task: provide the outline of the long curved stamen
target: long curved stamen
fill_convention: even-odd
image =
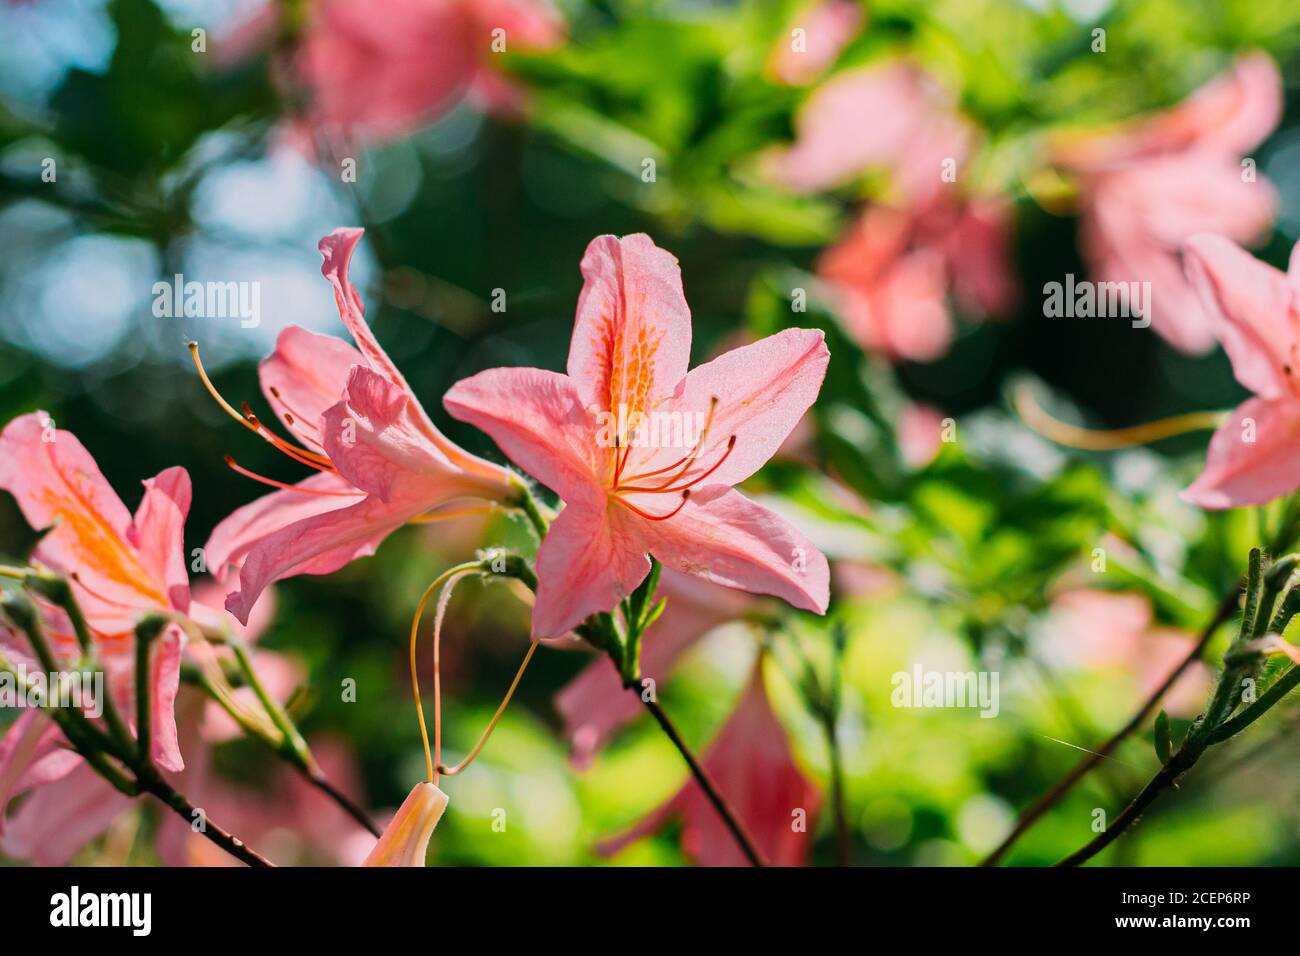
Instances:
[[[538,641],[531,641],[524,658],[502,701],[474,747],[463,761],[450,768],[438,763],[439,772],[453,777],[468,767],[478,755],[486,744],[500,718],[509,704],[538,646]]]
[[[319,489],[308,489],[275,480],[251,471],[241,466],[229,455],[225,455],[224,459],[227,466],[237,473],[266,485],[284,490],[307,494],[323,496],[356,497],[364,497],[364,492],[352,492],[334,491]]]
[[[323,455],[289,443],[273,432],[259,420],[246,403],[241,404],[246,420],[254,426],[258,434],[270,443],[274,447],[299,463],[324,471],[334,471],[335,469],[330,459]]]
[[[678,469],[673,475],[666,480],[663,486],[665,488],[682,477],[691,467],[703,448],[707,440],[719,399],[715,396],[710,399],[710,406],[699,437],[688,454],[674,463],[659,469],[627,477],[625,481],[632,482],[639,481]]]
[[[737,436],[733,435],[729,439],[727,448],[717,462],[705,471],[684,484],[673,487],[658,486],[648,487],[624,486],[618,490],[624,492],[644,492],[671,493],[679,491],[685,491],[698,484],[718,470],[730,455],[736,444]]]
[[[1217,429],[1226,418],[1226,413],[1205,411],[1182,414],[1126,428],[1110,430],[1094,430],[1068,424],[1050,415],[1034,400],[1028,386],[1022,386],[1014,393],[1013,402],[1017,413],[1029,428],[1046,438],[1058,444],[1083,450],[1096,451],[1116,450],[1154,442],[1195,431]]]
[[[205,387],[220,407],[241,424],[296,461],[325,470],[323,466],[333,467],[328,458],[321,454],[294,446],[280,438],[263,426],[244,402],[244,414],[236,410],[217,390],[204,369],[200,356],[197,342],[192,341],[187,344],[196,368]]]
[[[237,411],[222,397],[213,384],[207,374],[200,358],[198,345],[197,341],[190,341],[187,345],[201,380],[207,390],[220,407],[243,426],[255,432],[259,430],[242,415]]]
[[[428,731],[423,710],[419,685],[416,657],[418,629],[421,617],[430,598],[441,586],[457,581],[459,577],[479,569],[479,562],[469,562],[449,569],[434,579],[422,594],[412,619],[409,642],[409,660],[412,690],[426,761],[428,781],[436,786],[438,779],[437,764],[431,751]],[[438,641],[440,636],[441,618],[440,614],[435,623],[434,644],[435,674],[435,747],[440,753],[441,727],[440,700],[439,651]],[[440,598],[440,609],[446,608]]]
[[[664,515],[653,515],[637,507],[618,495],[614,495],[614,500],[634,513],[648,520],[657,521],[662,521],[671,518],[681,511],[689,499],[690,493],[689,489],[682,492],[682,500],[674,510]]]

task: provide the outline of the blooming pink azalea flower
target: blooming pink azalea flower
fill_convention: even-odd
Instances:
[[[133,517],[101,474],[93,458],[70,432],[55,429],[47,414],[38,411],[13,419],[0,434],[0,488],[12,494],[27,521],[35,529],[53,528],[41,538],[33,556],[37,562],[68,576],[93,634],[110,692],[127,715],[134,715],[135,625],[149,613],[188,615],[191,605],[182,534],[192,495],[187,471],[173,467],[144,482],[145,492]],[[180,628],[173,624],[156,641],[153,665],[153,758],[162,769],[178,770],[184,765],[177,746],[173,708],[184,638]],[[61,660],[74,660],[81,655],[70,623],[58,608],[44,606],[53,651]]]
[[[380,346],[365,321],[362,300],[348,278],[348,266],[362,229],[338,229],[320,241],[324,275],[332,283],[341,317],[358,346],[291,325],[280,334],[274,353],[261,363],[258,374],[268,401],[300,445],[291,445],[251,418],[251,427],[298,462],[319,469],[319,473],[240,508],[217,526],[205,549],[209,568],[218,579],[238,567],[240,589],[227,596],[226,607],[245,624],[260,594],[270,583],[296,574],[327,574],[374,550],[394,530],[446,504],[463,499],[502,502],[518,495],[520,482],[509,470],[470,454],[452,443],[436,428],[400,372]]]
[[[897,200],[922,206],[945,186],[943,161],[950,159],[959,166],[970,150],[971,126],[956,113],[953,101],[926,72],[905,59],[890,59],[837,74],[816,89],[796,117],[796,141],[792,146],[771,151],[765,157],[766,170],[773,179],[796,192],[818,192],[842,186],[870,171],[881,170],[888,172]]]
[[[310,100],[308,122],[331,138],[345,142],[359,139],[381,142],[403,137],[446,114],[471,92],[488,106],[515,113],[521,104],[521,94],[494,68],[495,41],[504,41],[505,51],[547,49],[562,41],[564,30],[562,20],[547,0],[318,0],[309,5],[300,41],[288,60],[277,65],[276,80],[289,94],[305,90]],[[217,47],[224,61],[241,59],[272,42],[279,27],[279,5],[270,4],[239,25]]]
[[[68,576],[90,628],[110,696],[132,727],[136,714],[134,626],[147,614],[197,616],[204,612],[191,600],[184,558],[183,531],[192,493],[186,470],[173,467],[146,481],[142,501],[133,516],[108,484],[91,456],[72,433],[55,429],[46,414],[38,412],[14,418],[0,435],[0,487],[11,493],[32,528],[50,530],[42,536],[33,557],[36,562]],[[56,725],[40,712],[30,710],[9,726],[0,744],[0,844],[10,856],[62,864],[87,840],[100,833],[130,803],[69,749]],[[152,759],[161,770],[178,773],[183,767],[175,716],[184,633],[174,622],[155,641],[149,692],[152,696]],[[70,621],[61,609],[42,601],[40,608],[53,655],[71,669],[82,655]],[[0,654],[32,673],[43,670],[25,639],[6,630],[0,637]],[[3,814],[11,799],[31,791],[13,816]]]
[[[704,766],[765,859],[777,866],[799,866],[806,862],[812,841],[812,822],[820,802],[819,790],[805,778],[794,761],[784,730],[772,712],[765,692],[760,668],[756,668],[742,699],[703,759]],[[727,827],[696,781],[692,779],[674,796],[628,832],[599,846],[600,852],[611,855],[657,831],[674,818],[682,821],[682,848],[689,857],[703,866],[747,866],[747,861]],[[801,831],[792,826],[796,811],[803,811],[808,826]]]
[[[1171,629],[1155,627],[1150,603],[1141,595],[1110,592],[1094,589],[1080,589],[1059,594],[1052,602],[1049,623],[1044,635],[1044,649],[1050,657],[1068,667],[1084,671],[1117,666],[1133,676],[1140,694],[1146,695],[1157,689],[1186,655],[1193,639],[1191,635]],[[1198,661],[1183,674],[1164,697],[1163,705],[1173,716],[1194,717],[1204,704],[1212,676],[1210,668]]]
[[[1008,261],[1009,225],[1004,207],[988,199],[957,204],[938,202],[924,208],[868,207],[845,235],[819,257],[817,272],[827,284],[844,327],[863,348],[894,360],[933,361],[946,353],[955,331],[947,301],[950,290],[965,315],[1004,314],[1013,307],[1019,294]]]
[[[1231,361],[1235,377],[1255,395],[1240,405],[1212,436],[1203,472],[1183,493],[1183,498],[1205,508],[1218,509],[1267,502],[1300,488],[1300,351],[1300,243],[1293,249],[1287,274],[1259,261],[1222,236],[1202,234],[1192,237],[1185,246],[1186,273]]]
[[[1282,111],[1282,84],[1277,68],[1268,56],[1259,52],[1242,57],[1230,72],[1209,82],[1171,110],[1096,132],[1061,134],[1051,146],[1058,163],[1081,176],[1084,201],[1080,231],[1081,249],[1096,279],[1108,282],[1151,282],[1151,326],[1175,347],[1190,353],[1206,352],[1215,343],[1211,320],[1188,284],[1180,260],[1181,247],[1188,238],[1200,231],[1216,232],[1238,242],[1252,242],[1267,232],[1273,218],[1277,195],[1269,182],[1244,175],[1240,159],[1276,127]]]
[[[664,613],[642,638],[641,673],[662,683],[679,657],[703,636],[724,623],[741,618],[754,602],[746,594],[714,585],[695,577],[665,569],[662,575],[660,593],[669,598]],[[557,693],[554,703],[565,723],[566,733],[572,745],[571,760],[580,770],[589,766],[593,756],[617,731],[644,712],[638,696],[625,689],[621,678],[609,661],[603,658],[592,663]]]
[[[767,70],[778,82],[789,85],[803,85],[815,79],[833,64],[842,51],[861,31],[866,19],[862,6],[854,0],[815,0],[805,6],[771,51]],[[802,30],[797,38],[794,30]]]
[[[580,267],[585,278],[569,354],[567,375],[533,368],[494,368],[457,383],[443,399],[451,414],[486,431],[514,462],[557,493],[566,505],[547,533],[537,556],[538,586],[531,630],[535,639],[560,637],[592,613],[610,610],[637,587],[649,572],[648,552],[668,567],[732,588],[776,595],[797,607],[823,613],[828,603],[828,570],[825,558],[805,536],[780,517],[731,488],[766,463],[817,396],[830,358],[821,331],[790,329],[724,355],[687,373],[692,328],[676,259],[641,234],[621,238],[606,235],[591,241]]]

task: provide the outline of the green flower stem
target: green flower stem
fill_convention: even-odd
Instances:
[[[1208,735],[1209,744],[1216,744],[1226,741],[1252,724],[1278,703],[1293,689],[1300,684],[1300,667],[1293,665],[1280,676],[1260,697],[1254,704],[1217,726]]]
[[[143,766],[152,762],[152,699],[148,690],[150,686],[150,654],[153,643],[167,624],[166,618],[156,615],[151,615],[140,622],[135,629],[136,644],[135,651],[135,691],[137,710],[137,723],[136,727],[138,759]]]
[[[67,615],[73,627],[83,659],[98,669],[98,656],[89,626],[67,580],[61,577],[44,572],[32,572],[23,581],[27,588],[43,595],[62,609]],[[103,716],[112,737],[122,747],[128,749],[134,746],[129,728],[119,712],[112,694],[105,691],[103,705]]]
[[[1300,555],[1290,554],[1276,561],[1263,576],[1262,594],[1255,621],[1254,637],[1259,637],[1268,631],[1264,625],[1270,624],[1277,597],[1287,586],[1300,560]]]
[[[636,693],[687,764],[696,783],[720,816],[745,856],[755,866],[764,866],[764,861],[735,813],[718,791],[710,776],[656,700],[642,693],[638,674],[635,682],[627,683],[624,652],[628,646],[611,613],[594,614],[573,629],[596,648],[609,655],[629,691]],[[505,557],[504,569],[495,573],[519,579],[535,593],[537,585],[536,575],[523,558],[513,554],[497,552],[482,559],[481,566],[485,572],[492,572],[492,561]],[[663,610],[661,602],[652,606],[651,614],[642,614],[642,630]],[[650,605],[654,598],[652,593],[645,598],[646,605]],[[637,631],[636,627],[630,626],[629,633]]]
[[[252,739],[259,741],[272,753],[283,760],[305,779],[332,800],[343,810],[376,838],[383,832],[370,818],[364,809],[336,787],[318,767],[313,773],[291,754],[291,748],[287,747],[282,736],[263,724],[252,720],[235,702],[200,669],[191,666],[182,669],[182,680],[197,687],[220,706],[231,719]]]
[[[286,758],[297,765],[313,778],[321,772],[305,740],[290,717],[268,692],[254,670],[247,649],[242,641],[230,640],[229,644],[247,683],[253,690],[266,713],[282,735],[281,746]]]
[[[1196,640],[1161,684],[1146,699],[1126,724],[1100,745],[1093,749],[1050,789],[1024,811],[1008,835],[979,865],[995,866],[1026,831],[1039,819],[1059,803],[1079,781],[1117,749],[1121,743],[1138,730],[1156,708],[1163,697],[1188,668],[1201,658],[1206,648],[1221,626],[1229,620],[1238,605],[1242,587],[1239,581],[1224,597],[1214,615],[1202,629]]]
[[[1182,746],[1106,830],[1079,850],[1060,861],[1056,866],[1076,866],[1094,857],[1137,821],[1148,807],[1196,764],[1208,748],[1225,740],[1255,720],[1280,700],[1296,682],[1294,667],[1275,683],[1255,705],[1233,719],[1232,714],[1241,701],[1240,687],[1244,679],[1257,672],[1265,656],[1261,652],[1248,649],[1248,644],[1265,632],[1260,623],[1269,617],[1277,595],[1288,582],[1299,559],[1291,554],[1270,567],[1260,549],[1251,549],[1245,607],[1239,634],[1224,656],[1225,666],[1202,716],[1193,723]],[[1289,592],[1274,622],[1280,618],[1283,625],[1290,622],[1286,612],[1293,602]]]
[[[549,520],[544,513],[542,505],[537,499],[528,485],[521,478],[516,485],[519,493],[514,504],[522,510],[528,518],[539,540],[543,538],[549,528]]]

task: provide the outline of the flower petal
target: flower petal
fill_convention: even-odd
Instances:
[[[177,773],[185,768],[179,746],[175,709],[178,690],[185,637],[179,626],[172,624],[155,640],[151,653],[150,692],[151,698],[151,752],[154,762],[164,770]]]
[[[248,550],[240,572],[240,589],[228,595],[225,607],[242,623],[247,625],[254,605],[262,591],[274,581],[300,574],[325,574],[333,572],[358,557],[372,554],[383,538],[431,505],[396,494],[389,504],[372,495],[353,505],[306,517],[262,538]]]
[[[1200,476],[1181,494],[1184,499],[1207,509],[1221,509],[1250,504],[1262,504],[1294,491],[1300,484],[1300,403],[1288,397],[1277,401],[1250,399],[1237,408],[1232,416],[1215,432],[1208,449],[1206,465]]]
[[[318,334],[291,324],[279,332],[274,352],[259,364],[259,380],[268,402],[284,422],[287,412],[294,420],[294,424],[284,423],[302,440],[320,448],[320,419],[325,410],[338,401],[345,387],[351,367],[366,362],[360,352],[350,344],[334,336]]]
[[[1156,117],[1142,133],[1146,148],[1176,149],[1196,145],[1237,154],[1253,149],[1276,128],[1282,116],[1284,94],[1282,76],[1268,53],[1257,52],[1241,56],[1229,71],[1211,79],[1174,108]]]
[[[117,816],[129,809],[133,801],[117,791],[85,763],[72,773],[31,793],[10,819],[5,835],[0,841],[0,851],[13,858],[27,860],[41,866],[61,866],[66,864],[81,847],[104,832]]]
[[[706,441],[696,459],[700,470],[713,466],[724,454],[733,435],[736,441],[725,461],[708,479],[709,484],[733,485],[750,476],[771,458],[818,396],[830,357],[821,330],[788,329],[749,345],[737,348],[689,372],[682,395],[668,405],[673,412],[706,417],[713,398],[718,400]]]
[[[140,559],[153,578],[166,586],[171,607],[183,613],[188,611],[190,596],[189,582],[184,542],[184,528],[192,498],[191,482],[187,470],[174,466],[143,482],[145,492],[128,532],[128,540],[137,550]]]
[[[82,758],[67,746],[56,724],[38,709],[27,709],[0,735],[0,837],[5,832],[5,809],[11,799],[31,789],[51,783],[67,775],[83,762]]]
[[[655,403],[673,394],[688,370],[691,341],[690,313],[683,290],[677,259],[642,233],[619,238],[609,235],[597,237],[588,246],[580,266],[585,283],[579,298],[567,366],[568,375],[577,383],[583,404],[624,416],[634,425]]]
[[[168,597],[126,542],[131,516],[86,449],[70,432],[54,429],[47,413],[36,412],[13,419],[0,434],[0,487],[14,496],[26,520],[36,530],[58,525],[42,538],[36,553],[42,561],[65,572],[75,571],[92,590],[118,604],[169,607]]]
[[[340,316],[370,367],[409,393],[410,389],[400,372],[378,343],[365,319],[363,301],[348,277],[350,261],[357,245],[364,233],[364,229],[340,227],[319,241],[318,248],[323,258],[322,273],[332,286]]]
[[[532,368],[493,368],[456,383],[444,396],[444,405],[451,415],[486,432],[513,462],[568,501],[585,497],[597,483],[591,458],[597,432],[595,420],[588,414],[573,380],[561,374]]]
[[[422,782],[414,787],[397,812],[362,865],[369,867],[423,867],[425,863],[429,841],[448,804],[448,796],[432,783]]]
[[[754,674],[734,712],[703,758],[704,766],[767,862],[780,866],[797,866],[806,862],[812,845],[813,819],[821,800],[817,789],[804,777],[795,762],[784,729],[772,711],[763,687],[761,667],[755,667]],[[720,816],[693,778],[671,799],[630,832],[598,846],[602,854],[611,854],[658,829],[670,817],[682,819],[682,849],[702,866],[745,866],[748,862]],[[801,811],[806,825],[800,829],[791,825]]]
[[[260,539],[291,524],[311,516],[339,509],[360,500],[362,495],[349,481],[332,472],[322,472],[311,475],[290,489],[279,490],[263,496],[236,510],[218,524],[204,548],[205,558],[209,572],[219,581],[224,580],[229,571],[239,569],[249,551]],[[346,498],[343,493],[355,493]]]
[[[1258,260],[1224,237],[1203,232],[1190,238],[1185,248],[1185,263],[1188,277],[1198,294],[1231,361],[1237,381],[1263,399],[1276,399],[1288,393],[1288,379],[1300,371],[1292,366],[1299,358],[1294,352],[1300,325],[1299,294],[1283,273]]]
[[[561,637],[591,614],[611,610],[637,587],[649,572],[650,562],[638,540],[630,513],[612,503],[602,494],[592,494],[569,502],[552,524],[539,549],[536,562],[538,583],[532,621],[532,636],[535,640]]]
[[[655,522],[642,521],[640,530],[654,556],[667,567],[704,578],[722,586],[779,597],[798,608],[824,614],[829,600],[829,568],[825,557],[810,540],[780,516],[726,486],[708,486],[691,497],[680,513],[670,520]]]

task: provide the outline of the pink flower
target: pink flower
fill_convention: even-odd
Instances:
[[[550,48],[562,40],[564,24],[547,0],[319,0],[309,5],[299,41],[288,61],[278,64],[277,81],[289,96],[304,89],[309,98],[308,121],[331,139],[385,141],[407,135],[447,113],[472,91],[490,106],[515,111],[521,96],[492,63],[504,42],[504,52]],[[278,28],[279,8],[271,4],[230,33],[220,54],[226,60],[239,59],[271,42]]]
[[[191,601],[184,555],[183,530],[191,499],[190,479],[184,468],[170,468],[145,481],[142,499],[133,517],[107,482],[91,456],[71,432],[55,429],[47,413],[35,412],[13,419],[0,434],[0,488],[13,495],[26,520],[35,529],[53,528],[41,538],[32,558],[71,579],[73,590],[93,634],[110,693],[128,715],[134,715],[135,625],[148,614],[189,614]],[[179,626],[167,626],[154,647],[153,757],[161,768],[177,770],[184,765],[177,747],[173,706],[184,639]],[[42,604],[53,652],[59,660],[75,661],[81,654],[70,622],[59,608]]]
[[[797,192],[818,192],[842,186],[870,171],[886,171],[895,198],[909,204],[924,205],[943,189],[946,159],[959,166],[970,150],[970,125],[957,114],[951,97],[915,64],[903,59],[891,59],[840,73],[815,89],[795,120],[797,138],[792,147],[770,151],[764,159],[770,177]]]
[[[955,332],[947,301],[950,288],[966,315],[1004,314],[1013,307],[1019,294],[1008,263],[1009,227],[1005,207],[989,199],[961,203],[937,202],[925,208],[897,209],[885,206],[869,206],[838,242],[823,253],[817,264],[818,273],[828,286],[845,329],[865,349],[894,360],[931,361],[945,354]]]
[[[1186,271],[1215,333],[1226,350],[1238,382],[1255,394],[1237,408],[1212,436],[1203,472],[1183,493],[1183,498],[1205,508],[1216,509],[1267,502],[1300,488],[1300,338],[1300,243],[1293,250],[1287,274],[1259,261],[1222,236],[1203,234],[1192,237],[1185,246]]]
[[[898,422],[898,443],[901,456],[905,464],[914,469],[922,469],[931,462],[941,449],[945,422],[948,418],[939,410],[926,404],[908,403],[903,409]]]
[[[108,693],[132,728],[136,712],[134,626],[147,614],[190,615],[199,612],[191,601],[183,547],[184,524],[190,504],[190,481],[184,469],[172,468],[145,482],[142,501],[133,516],[104,479],[94,460],[72,433],[55,429],[47,414],[36,412],[12,420],[0,435],[0,487],[12,494],[28,523],[35,529],[51,528],[39,541],[33,560],[68,577],[90,629]],[[64,863],[82,844],[99,833],[130,803],[69,749],[55,723],[33,709],[22,714],[0,741],[0,844],[8,855],[53,864]],[[179,772],[183,767],[175,715],[184,634],[174,622],[155,640],[151,672],[153,762],[163,771]],[[55,660],[73,670],[79,669],[80,649],[69,618],[53,604],[41,600],[40,611]],[[34,673],[43,671],[32,648],[19,636],[0,627],[0,652],[10,663]],[[12,798],[31,792],[13,816],[4,813]]]
[[[827,560],[808,539],[779,516],[731,489],[766,463],[817,396],[829,358],[821,331],[791,329],[727,353],[687,374],[691,336],[690,316],[676,260],[644,235],[599,237],[591,242],[581,264],[584,281],[565,374],[529,368],[491,369],[456,384],[443,399],[451,414],[488,432],[511,459],[557,493],[566,505],[547,533],[537,556],[538,586],[532,626],[534,639],[559,637],[594,612],[608,611],[637,587],[649,571],[648,552],[670,568],[743,590],[777,595],[795,606],[823,613],[829,600]]]
[[[780,866],[799,866],[806,861],[811,845],[812,823],[821,798],[816,788],[802,774],[795,763],[782,726],[772,712],[765,693],[760,668],[756,668],[741,701],[703,759],[704,766],[767,862]],[[672,798],[623,835],[599,845],[600,852],[610,855],[659,830],[672,819],[682,820],[682,850],[698,863],[707,866],[744,866],[747,862],[720,816],[693,778]],[[801,815],[804,828],[794,826]]]
[[[1098,132],[1061,135],[1052,148],[1058,164],[1081,175],[1084,198],[1081,228],[1082,251],[1096,280],[1108,282],[1151,282],[1152,327],[1177,348],[1192,353],[1206,352],[1215,340],[1210,320],[1189,286],[1179,260],[1180,246],[1196,232],[1218,232],[1238,242],[1250,242],[1265,234],[1272,221],[1277,197],[1270,183],[1245,176],[1240,157],[1266,137],[1278,124],[1282,108],[1282,87],[1277,68],[1266,54],[1243,56],[1229,73],[1213,80],[1168,111]]]
[[[1134,677],[1138,692],[1144,696],[1158,688],[1190,650],[1194,637],[1170,628],[1155,628],[1150,603],[1141,595],[1110,592],[1093,589],[1081,589],[1060,594],[1053,601],[1044,643],[1047,653],[1062,664],[1077,669],[1122,668]],[[1210,668],[1198,662],[1184,673],[1165,696],[1162,706],[1173,715],[1184,717],[1194,717],[1204,704],[1211,680]]]
[[[213,749],[198,719],[205,702],[196,694],[185,699],[181,725],[186,737],[186,753],[194,755],[185,772],[172,780],[175,786],[213,819],[281,865],[360,865],[375,839],[332,800],[306,780],[302,774],[284,764],[276,765],[264,786],[256,787],[221,777],[213,768]],[[161,819],[156,845],[163,863],[170,866],[233,866],[239,863],[174,813]],[[310,740],[311,752],[333,784],[350,795],[362,792],[355,759],[348,747],[336,739],[325,737]]]
[[[416,784],[362,865],[370,867],[424,867],[429,841],[448,804],[448,796],[436,786],[426,781]]]
[[[801,85],[812,81],[833,64],[844,48],[860,33],[866,19],[862,6],[854,0],[814,0],[805,6],[772,50],[768,63],[768,70],[778,82],[789,85]],[[797,37],[794,30],[802,30]]]
[[[669,599],[662,617],[644,634],[641,658],[642,675],[663,683],[676,660],[694,643],[721,624],[740,618],[752,602],[746,595],[710,584],[696,577],[665,570],[661,579],[660,593]],[[572,762],[580,769],[588,766],[593,756],[616,732],[644,711],[638,696],[625,689],[621,678],[610,662],[602,658],[592,663],[557,693],[554,704],[565,722],[566,733],[573,747]]]
[[[270,583],[293,575],[331,573],[356,558],[372,553],[383,539],[408,522],[460,498],[502,502],[518,494],[520,480],[508,470],[465,452],[441,434],[366,324],[362,300],[348,279],[348,264],[363,230],[340,228],[321,240],[322,272],[332,284],[340,314],[357,345],[292,326],[281,332],[275,351],[259,367],[262,390],[285,426],[301,444],[292,446],[252,419],[249,426],[297,461],[318,469],[319,473],[236,510],[215,529],[206,549],[209,568],[220,580],[232,566],[240,569],[240,589],[227,596],[226,607],[245,624],[258,597]]]

